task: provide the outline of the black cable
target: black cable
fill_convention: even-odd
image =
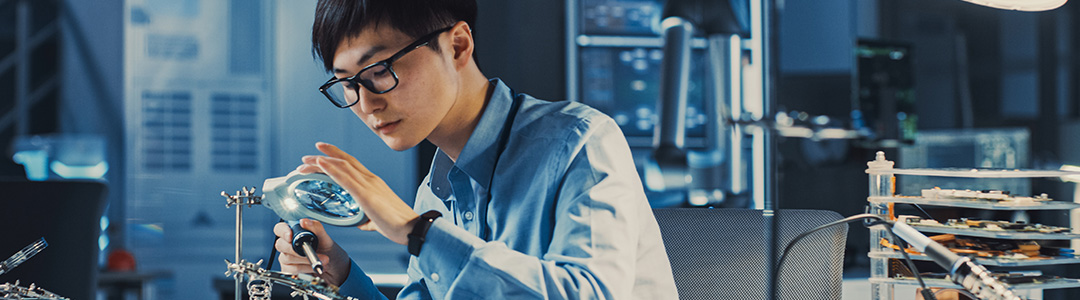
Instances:
[[[271,247],[271,251],[268,260],[266,270],[272,270],[272,267],[278,253],[275,246],[277,238],[275,234],[274,237]],[[279,218],[279,219],[278,223],[283,222],[284,222],[284,220]],[[276,222],[275,225],[276,227]]]
[[[934,218],[925,210],[918,204],[912,203],[907,203],[913,206],[921,212],[927,219],[937,220]]]
[[[776,265],[773,282],[779,282],[779,274],[789,252],[797,242],[809,235],[832,226],[865,219],[874,219],[878,221],[867,223],[867,227],[879,225],[886,225],[889,229],[887,231],[894,241],[901,241],[892,231],[892,223],[876,214],[865,213],[852,216],[825,224],[804,232],[792,239],[784,249]],[[925,284],[921,275],[915,266],[913,261],[902,246],[900,250],[909,267],[913,272],[919,284],[922,288],[922,292],[924,299],[931,300],[936,300],[936,297],[930,291]]]
[[[907,248],[907,242],[900,239],[892,232],[892,228],[891,225],[888,231],[887,231],[892,237],[894,241],[896,241],[900,251],[908,264],[909,269],[910,269],[922,288],[920,292],[922,293],[924,299],[936,300],[936,294],[931,293],[931,290],[927,288],[922,277],[920,272],[914,264],[913,261],[905,249]]]

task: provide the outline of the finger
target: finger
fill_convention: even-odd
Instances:
[[[346,161],[353,167],[366,173],[370,171],[355,158],[334,145],[322,142],[317,142],[316,146],[320,151],[329,156],[335,158],[341,159]]]
[[[328,143],[322,142],[316,142],[316,148],[328,156],[340,158],[351,157],[351,156],[339,148],[334,145]]]
[[[287,223],[283,222],[279,222],[273,225],[273,235],[277,236],[280,238],[284,238],[284,240],[292,240],[293,236],[293,229],[289,228]]]
[[[302,174],[319,173],[323,173],[323,170],[318,165],[310,164],[304,164],[297,167],[296,171]]]
[[[284,254],[279,257],[279,262],[281,262],[285,265],[310,265],[310,261],[306,257],[302,256],[292,255],[284,255]],[[330,259],[329,255],[323,254],[317,254],[316,256],[320,261],[324,262],[324,263]]]
[[[279,257],[279,261],[284,265],[308,265],[310,264],[306,258],[297,255],[285,254],[284,253]]]
[[[282,254],[278,258],[279,263],[282,272],[287,273],[293,274],[304,273],[313,273],[310,265],[306,259],[298,256]]]
[[[312,274],[314,273],[310,265],[306,263],[285,263],[279,260],[281,267],[281,272],[289,274],[302,274],[300,273]]]
[[[275,240],[274,246],[276,250],[285,255],[298,256],[298,255],[293,248],[291,242],[291,237],[282,237]]]
[[[274,226],[273,231],[276,237],[287,237],[291,238],[292,234],[291,230],[288,225],[284,222],[279,222]]]
[[[319,157],[319,163],[321,168],[325,175],[327,175],[336,183],[353,195],[358,195],[353,197],[364,210],[370,210],[369,197],[359,196],[361,192],[372,190],[372,185],[381,179],[370,173],[365,174],[361,171],[351,167],[342,160],[328,157]]]
[[[301,227],[310,231],[315,234],[319,241],[317,247],[321,250],[325,251],[330,249],[333,247],[334,243],[332,239],[326,232],[324,227],[322,223],[317,221],[305,218],[300,220]]]
[[[364,178],[368,178],[363,171],[353,168],[346,161],[331,157],[318,157],[316,163],[326,175],[330,176],[333,180],[347,189],[352,188],[356,191],[364,190],[362,186],[357,186],[354,184],[363,184],[362,179]]]
[[[306,155],[301,157],[301,159],[304,164],[313,165],[314,165],[317,158],[320,157],[324,157],[321,155]]]

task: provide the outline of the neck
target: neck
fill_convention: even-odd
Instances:
[[[430,142],[437,146],[455,162],[478,123],[481,116],[491,95],[493,88],[487,78],[477,69],[473,69],[474,71],[462,77],[462,83],[457,96],[457,100],[451,110],[444,118],[437,129],[427,138]]]

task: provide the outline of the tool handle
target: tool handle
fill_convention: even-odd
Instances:
[[[308,243],[312,252],[316,251],[318,248],[318,239],[316,235],[309,231],[301,227],[299,221],[287,221],[286,223],[289,225],[293,233],[291,244],[295,252],[302,256],[306,256],[305,250],[303,247],[303,243]]]

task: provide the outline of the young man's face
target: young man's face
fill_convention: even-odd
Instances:
[[[391,148],[399,151],[411,148],[429,136],[443,120],[455,103],[458,95],[457,81],[458,75],[447,50],[449,38],[440,40],[440,53],[427,46],[413,50],[390,64],[398,79],[397,87],[388,92],[379,95],[359,86],[358,102],[350,108],[363,122]],[[365,67],[388,58],[412,43],[414,39],[387,25],[370,26],[357,36],[344,39],[336,51],[333,59],[334,75],[338,78],[353,77]],[[432,41],[447,37],[445,33],[435,37]]]

